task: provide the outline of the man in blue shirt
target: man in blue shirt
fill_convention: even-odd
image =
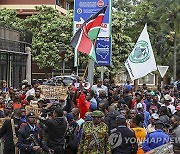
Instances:
[[[163,130],[163,127],[166,125],[161,121],[159,120],[155,122],[155,127],[156,131],[153,132],[146,135],[146,138],[143,144],[143,148],[144,152],[147,152],[152,150],[162,145],[166,144],[170,142],[170,136],[166,134]]]
[[[127,81],[127,85],[125,85],[125,89],[129,89],[127,90],[132,91],[132,86],[130,85],[130,81]]]

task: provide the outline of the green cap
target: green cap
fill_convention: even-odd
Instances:
[[[99,111],[100,110],[96,110],[94,111],[93,111],[91,116],[94,117],[103,117],[104,116],[103,112]]]

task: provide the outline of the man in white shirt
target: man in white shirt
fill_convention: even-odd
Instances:
[[[100,78],[97,79],[97,84],[92,86],[91,90],[92,90],[97,94],[95,95],[99,96],[100,91],[105,91],[106,92],[106,96],[108,96],[108,88],[106,86],[102,85],[102,79]]]
[[[32,84],[32,88],[26,92],[26,98],[31,95],[34,96],[35,96],[35,89],[39,86],[39,82],[36,80],[37,81],[33,81]]]

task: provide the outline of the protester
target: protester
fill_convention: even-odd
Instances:
[[[32,82],[32,86],[31,89],[29,89],[26,93],[26,98],[31,95],[34,96],[35,96],[35,89],[39,86],[39,82],[36,80]]]
[[[175,115],[171,117],[170,122],[172,126],[172,132],[171,136],[173,140],[173,146],[174,152],[175,154],[179,154],[180,152],[180,117],[176,115]]]
[[[151,118],[149,122],[151,124],[148,125],[146,129],[147,133],[150,133],[155,131],[155,127],[154,123],[158,120],[159,120],[159,115],[157,113],[153,113],[151,116]]]
[[[161,151],[161,147],[164,148],[168,147],[169,145],[174,146],[174,152],[179,154],[179,142],[177,142],[179,138],[179,126],[180,104],[179,91],[173,86],[167,86],[157,89],[148,85],[144,84],[135,91],[133,86],[128,91],[128,88],[121,85],[117,85],[113,80],[105,79],[103,86],[102,79],[97,79],[97,83],[90,87],[88,83],[81,80],[78,84],[80,85],[75,84],[75,80],[70,86],[65,87],[67,95],[63,92],[63,99],[56,96],[53,98],[49,98],[49,95],[53,96],[56,92],[49,91],[48,88],[44,91],[43,86],[37,87],[40,84],[36,81],[32,83],[32,87],[26,83],[14,88],[4,84],[5,90],[0,89],[0,118],[5,118],[0,120],[5,122],[0,130],[0,134],[3,139],[9,141],[4,143],[4,151],[10,154],[16,151],[17,148],[14,144],[14,139],[11,135],[12,130],[8,130],[9,136],[8,136],[7,132],[2,133],[5,129],[10,128],[10,122],[6,122],[11,118],[15,121],[16,132],[20,130],[18,146],[21,153],[38,153],[38,151],[45,151],[51,153],[72,154],[83,153],[100,153],[125,153],[144,153],[146,152],[151,153],[156,151],[157,149]],[[34,129],[35,127],[35,135],[40,134],[39,138],[37,138],[38,146],[33,150],[34,143],[27,141],[23,136],[29,138],[29,130]],[[114,144],[117,138],[113,138],[118,134],[122,137],[123,143]],[[150,139],[157,139],[159,143],[149,143]],[[21,109],[19,119],[15,111]],[[29,116],[29,111],[34,111],[33,115]],[[130,138],[135,141],[133,143],[127,138]],[[10,142],[7,136],[12,137]],[[36,114],[38,118],[34,118],[34,113]],[[170,135],[172,144],[169,142],[170,138]],[[16,120],[21,122],[17,124]],[[22,121],[23,125],[19,126]],[[53,89],[57,87],[49,87]],[[110,142],[112,138],[114,142]],[[166,140],[162,142],[158,140]],[[138,143],[138,151],[136,148]],[[28,150],[24,148],[28,146]]]
[[[65,117],[63,115],[63,110],[60,108],[56,108],[53,113],[53,118],[51,119],[44,120],[43,118],[39,120],[47,126],[47,146],[52,149],[53,149],[54,153],[55,154],[64,154],[65,135],[65,133],[67,130],[67,121]]]
[[[5,121],[0,131],[0,138],[2,138],[3,136],[4,142],[4,147],[3,154],[14,154],[15,152],[15,147],[16,143],[14,143],[16,139],[17,142],[17,133],[19,129],[21,124],[23,123],[20,118],[21,114],[21,109],[15,109],[14,112],[14,114],[12,118]],[[13,131],[12,128],[14,128],[16,134],[13,135]]]
[[[143,128],[144,116],[145,115],[138,113],[140,114],[135,115],[137,116],[133,118],[132,121],[131,128],[134,130],[136,138],[137,138],[138,147],[137,154],[144,154],[144,152],[142,148],[142,144],[145,139],[146,135],[146,133],[147,133],[145,128]]]
[[[78,108],[73,108],[71,111],[74,119],[79,126],[80,128],[81,126],[84,122],[84,119],[80,118],[80,112]],[[87,113],[87,112],[86,111],[86,113]]]
[[[146,138],[143,144],[143,148],[144,152],[147,152],[152,150],[155,149],[155,148],[170,142],[170,136],[163,131],[163,127],[166,125],[161,121],[159,120],[155,122],[155,127],[156,131],[153,132],[146,135]]]
[[[102,85],[102,79],[100,78],[97,79],[97,84],[92,86],[92,88],[91,88],[95,93],[98,97],[99,95],[100,90],[101,91],[105,91],[106,92],[106,96],[108,96],[108,90],[106,86]]]
[[[51,149],[50,149],[45,145],[42,142],[42,134],[41,130],[36,124],[35,117],[35,113],[33,112],[29,112],[27,115],[27,123],[23,124],[22,125],[19,130],[18,133],[18,141],[17,145],[20,150],[20,153],[23,154],[35,154],[36,152],[40,152],[44,151],[50,153],[51,153]]]
[[[134,132],[128,128],[126,126],[126,119],[123,115],[119,115],[116,117],[117,125],[116,129],[111,130],[111,135],[110,140],[109,140],[112,146],[112,154],[126,154],[124,153],[131,154],[136,154],[138,149],[138,145],[136,141],[136,137]],[[115,144],[114,142],[115,139]],[[118,135],[118,139],[117,137]],[[133,139],[133,143],[132,141]]]

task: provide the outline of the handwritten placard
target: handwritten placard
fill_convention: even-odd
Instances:
[[[42,93],[45,97],[45,99],[51,99],[64,100],[66,99],[68,95],[67,96],[67,92],[68,88],[63,86],[53,86],[41,85],[37,88],[41,88]]]

